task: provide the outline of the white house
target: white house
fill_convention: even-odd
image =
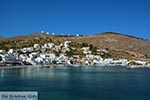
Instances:
[[[45,53],[41,53],[40,56],[41,58],[45,58],[54,59],[56,58],[55,54],[51,53],[49,54]]]
[[[135,63],[142,65],[146,65],[146,62],[144,61],[135,61]]]
[[[32,64],[33,64],[32,58],[26,58],[26,62],[28,62]]]
[[[97,52],[107,52],[107,50],[105,49],[98,49]]]
[[[34,60],[37,61],[39,64],[39,62],[43,62],[43,58],[39,57],[38,57]]]
[[[64,55],[66,54],[61,53],[59,56],[60,60],[61,59],[68,57]]]
[[[34,57],[35,58],[39,56],[39,53],[37,52],[31,52],[33,53],[29,54],[29,57],[32,58]]]
[[[45,33],[48,34],[49,34],[49,32]]]
[[[54,59],[56,58],[56,55],[52,53],[50,55],[49,53],[49,58]]]
[[[5,50],[0,50],[1,55],[3,53],[5,53]]]
[[[76,34],[77,38],[79,35],[80,34]]]
[[[91,54],[93,52],[89,50],[86,51],[83,51],[84,54]]]
[[[93,52],[89,50],[89,47],[83,47],[82,49],[84,54],[91,54]]]
[[[71,50],[67,47],[63,47],[62,50],[64,52],[69,51]]]
[[[105,64],[109,64],[113,63],[113,59],[109,58],[105,59],[104,62]]]
[[[26,48],[24,48],[20,50],[23,52],[26,53]]]
[[[41,58],[45,58],[49,57],[49,55],[44,53],[41,53],[40,56]]]
[[[55,44],[51,43],[46,44],[50,47],[48,48],[53,48],[55,46],[53,45]]]
[[[55,33],[52,33],[52,35],[55,35]]]
[[[28,56],[24,54],[20,54],[22,55],[19,55],[19,60],[23,61],[27,61],[25,60],[29,57]]]
[[[8,54],[12,54],[16,52],[16,50],[14,49],[9,49]]]
[[[44,44],[44,47],[47,48],[48,48],[48,44]]]
[[[84,51],[88,51],[89,49],[89,47],[83,47],[82,50]]]
[[[64,43],[64,47],[66,47],[67,48],[71,42],[72,41],[65,41]]]
[[[90,54],[85,56],[87,57],[86,58],[90,59],[94,59],[94,55]]]
[[[97,55],[96,55],[93,57],[99,61],[103,61],[103,58],[101,56]]]
[[[3,61],[16,61],[17,60],[15,55],[4,55]]]
[[[109,63],[111,64],[115,64],[116,65],[117,64],[122,65],[123,62],[120,60],[112,60],[114,61]]]
[[[44,44],[42,47],[44,50],[44,48],[48,48],[48,44]]]
[[[34,48],[32,47],[27,47],[27,51],[29,52],[33,52],[34,50]]]
[[[59,46],[55,45],[55,50],[60,50],[61,48],[61,46]]]
[[[21,49],[22,52],[27,53],[25,52],[30,52],[34,51],[34,48],[32,47],[29,47]]]
[[[34,46],[33,46],[35,49],[40,48],[40,45],[38,44],[34,44]]]
[[[119,59],[121,63],[122,62],[123,65],[125,65],[129,62],[128,61],[127,59]]]

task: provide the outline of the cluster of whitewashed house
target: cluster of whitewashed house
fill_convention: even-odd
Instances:
[[[35,52],[35,49],[52,49],[57,51],[60,50],[68,51],[71,49],[69,49],[71,41],[64,41],[66,42],[59,44],[61,45],[56,45],[52,43],[45,44],[42,46],[41,46],[38,44],[34,44],[34,46],[33,47],[29,47],[20,49],[24,54],[22,54],[18,55],[17,50],[13,49],[9,49],[8,52],[3,51],[5,50],[0,50],[0,55],[2,59],[1,63],[2,62],[11,61],[19,61],[28,62],[34,65],[43,64],[52,64],[52,63],[54,60],[56,64],[69,64],[67,65],[75,64],[92,65],[126,65],[128,64],[128,60],[126,59],[113,60],[112,58],[103,59],[101,56],[97,55],[93,55],[92,53],[93,52],[89,50],[89,47],[84,47],[83,46],[82,51],[86,56],[85,58],[80,58],[79,56],[81,55],[74,55],[73,57],[69,57],[64,53],[60,53],[57,57],[55,53],[46,53]],[[140,61],[137,61],[135,62],[143,65],[147,63],[146,62]],[[104,49],[98,49],[97,52],[108,52]],[[27,52],[29,53],[28,55],[26,54]]]

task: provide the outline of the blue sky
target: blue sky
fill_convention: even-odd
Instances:
[[[126,34],[135,36],[147,39],[150,39],[150,1],[148,0],[0,0],[0,36],[9,37],[29,34],[35,32],[39,32],[43,30],[52,33],[69,33],[74,34],[78,33],[91,35],[89,34],[95,34],[110,31]]]

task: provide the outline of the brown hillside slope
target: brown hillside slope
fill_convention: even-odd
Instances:
[[[150,57],[150,41],[146,40],[144,40],[137,38],[125,35],[113,33],[111,32],[106,32],[106,33],[89,36],[83,37],[66,37],[54,36],[41,33],[35,33],[30,35],[24,36],[20,36],[9,38],[7,38],[0,40],[0,49],[17,48],[21,48],[31,46],[33,46],[35,43],[42,44],[50,42],[57,44],[61,42],[67,41],[69,40],[76,43],[80,43],[82,42],[92,44],[98,47],[99,48],[107,48],[109,49],[112,56],[112,57],[117,58],[137,59],[145,59],[145,55],[149,55]]]
[[[106,48],[115,49],[126,50],[140,53],[144,54],[148,54],[146,53],[150,54],[150,41],[146,40],[144,40],[128,36],[119,34],[111,33],[103,33],[105,34],[91,35],[93,36],[81,37],[75,37],[74,39],[74,37],[62,39],[65,40],[69,40],[75,42],[84,42],[92,44],[100,48]]]
[[[106,33],[95,35],[84,37],[73,37],[59,38],[58,40],[60,41],[69,40],[73,42],[84,42],[95,45],[96,46],[99,48],[107,48],[111,51],[109,51],[112,56],[112,58],[118,59],[121,58],[128,59],[145,60],[149,60],[150,62],[150,41],[141,39],[131,36],[124,35],[120,34],[112,33],[113,32],[108,32]],[[144,56],[147,55],[148,55],[148,57]]]
[[[52,42],[52,37],[46,34],[39,33],[35,33],[33,34],[32,34],[24,36],[18,36],[10,38],[7,38],[0,40],[0,49],[4,49],[15,48],[20,48],[33,46],[35,43],[42,44],[49,42]]]
[[[3,40],[4,38],[0,36],[0,40]]]

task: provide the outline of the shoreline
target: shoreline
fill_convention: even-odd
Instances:
[[[24,66],[10,66],[0,67],[0,69],[5,69],[18,68],[31,68],[36,66],[30,65],[26,65]]]
[[[65,66],[67,65],[63,65],[59,64],[61,65],[31,65],[17,66],[1,66],[0,69],[6,69],[19,68],[32,68],[36,67],[45,68],[58,67],[84,67],[82,66],[91,67],[100,67],[102,66],[90,65],[91,66],[87,65],[79,65],[81,66],[75,65],[69,65]],[[150,65],[125,65],[125,67],[130,69],[137,68],[150,68]],[[116,65],[102,65],[104,66],[117,67],[119,67],[117,66],[121,67],[121,65],[119,66],[119,65],[114,66]]]

